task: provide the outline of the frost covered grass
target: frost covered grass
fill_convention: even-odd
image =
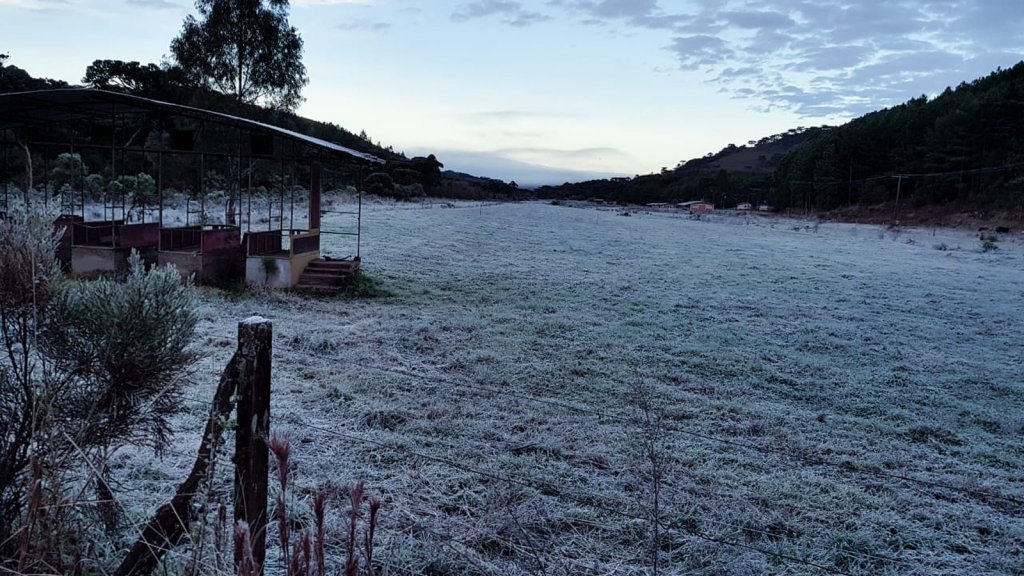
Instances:
[[[256,313],[275,322],[272,428],[291,439],[298,468],[292,491],[300,510],[322,488],[336,514],[328,555],[340,556],[347,486],[358,478],[382,500],[374,561],[381,574],[648,574],[656,564],[664,574],[1009,574],[1024,571],[1024,245],[1014,236],[1001,237],[998,250],[984,252],[976,235],[956,230],[889,230],[880,227],[723,216],[692,220],[676,214],[632,213],[531,204],[410,206],[367,202],[363,212],[362,268],[387,294],[373,299],[307,298],[291,293],[232,294],[204,289],[198,330],[207,354],[189,396],[197,400],[179,420],[179,450],[139,468],[127,454],[112,467],[141,516],[171,493],[191,458],[216,378],[233,351],[236,322]]]

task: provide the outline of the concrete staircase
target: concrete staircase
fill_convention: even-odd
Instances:
[[[359,269],[360,265],[359,260],[334,260],[318,259],[309,263],[303,271],[295,288],[299,290],[306,290],[324,292],[338,291],[349,285],[352,279]]]

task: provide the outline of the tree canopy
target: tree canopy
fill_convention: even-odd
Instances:
[[[10,57],[9,53],[0,53],[0,93],[15,92],[23,91],[67,87],[66,82],[44,78],[34,78],[29,73],[22,69],[10,64],[6,64]]]
[[[195,0],[200,19],[190,15],[185,19],[180,35],[171,42],[172,56],[191,81],[235,97],[239,103],[264,105],[283,110],[294,110],[301,101],[301,89],[309,82],[302,60],[303,42],[295,28],[288,23],[288,0]]]
[[[950,88],[930,100],[926,95],[911,99],[903,104],[868,114],[839,127],[822,132],[786,157],[775,173],[774,206],[826,210],[848,205],[867,205],[896,201],[898,193],[915,205],[927,205],[953,202],[969,202],[975,205],[1020,206],[1024,155],[1024,61],[1009,69],[996,71],[985,77]]]
[[[136,61],[127,61],[102,59],[93,61],[87,68],[82,81],[86,84],[99,89],[118,91],[136,95],[175,101],[175,93],[185,89],[185,80],[183,71],[177,66],[160,66],[154,63],[142,64]]]

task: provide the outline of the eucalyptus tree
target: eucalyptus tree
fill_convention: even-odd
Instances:
[[[241,104],[259,104],[290,111],[295,109],[301,101],[301,89],[309,82],[302,60],[303,42],[297,31],[288,21],[288,0],[195,0],[198,19],[192,15],[186,17],[180,34],[171,43],[171,52],[174,59],[192,82],[235,97]]]

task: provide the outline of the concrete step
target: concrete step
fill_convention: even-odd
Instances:
[[[354,260],[330,260],[318,259],[309,263],[303,271],[295,287],[296,289],[322,292],[337,291],[347,286],[354,274],[358,273],[360,261]]]

